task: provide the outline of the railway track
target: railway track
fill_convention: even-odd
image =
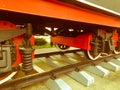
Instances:
[[[97,60],[93,61],[91,61],[87,59],[83,56],[82,51],[78,49],[73,49],[63,52],[57,51],[53,51],[49,50],[49,52],[45,52],[37,53],[36,51],[34,63],[33,67],[35,72],[33,74],[13,79],[1,85],[0,86],[0,90],[18,90],[33,84],[36,83],[41,82],[45,80],[47,80],[46,82],[46,86],[51,90],[68,90],[72,90],[63,80],[58,78],[60,76],[64,74],[67,75],[77,81],[86,86],[89,86],[94,83],[94,77],[93,77],[85,71],[87,71],[93,73],[98,76],[103,77],[107,76],[109,74],[109,70],[115,71],[119,71],[120,67],[120,58],[119,60],[120,55],[114,55],[104,56]],[[39,62],[44,62],[47,66],[47,64],[52,67],[49,69],[42,69],[43,67],[38,66]],[[62,84],[59,82],[61,82],[64,84],[61,88],[59,84]],[[50,83],[54,83],[52,84],[50,86]],[[54,85],[54,89],[53,89],[53,85]],[[64,88],[64,89],[62,88],[63,86]]]

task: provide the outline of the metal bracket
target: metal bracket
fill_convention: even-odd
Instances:
[[[11,57],[10,50],[10,46],[2,46],[1,54],[2,54],[0,61],[0,66],[1,70],[0,68],[0,73],[6,72],[11,70],[12,69],[11,66]]]

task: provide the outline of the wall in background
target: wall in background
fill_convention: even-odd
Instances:
[[[120,0],[85,0],[91,2],[104,7],[115,11],[120,13]]]

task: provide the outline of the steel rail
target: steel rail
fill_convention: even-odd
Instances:
[[[79,49],[72,49],[74,50],[61,51],[55,51],[42,53],[35,54],[35,58],[44,57],[48,57],[52,55],[62,55],[66,53],[74,53],[79,51],[83,51]]]
[[[35,83],[40,82],[47,79],[52,78],[52,79],[56,79],[57,77],[58,76],[62,74],[68,73],[68,72],[76,70],[74,71],[78,71],[87,66],[92,65],[96,65],[101,62],[104,61],[105,61],[105,62],[110,60],[111,58],[115,58],[120,57],[120,55],[112,55],[107,57],[106,57],[98,59],[99,60],[92,61],[88,60],[85,62],[80,63],[82,62],[80,62],[73,64],[68,65],[61,67],[56,68],[50,71],[49,71],[42,73],[37,73],[23,77],[16,79],[12,80],[1,85],[0,86],[0,90],[18,90],[24,87],[31,85]]]

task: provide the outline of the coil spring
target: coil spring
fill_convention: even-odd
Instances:
[[[102,52],[103,48],[102,49],[103,45],[101,40],[99,40],[98,43],[98,52]]]
[[[32,62],[32,51],[34,50],[30,49],[24,49],[26,50],[21,50],[22,52],[22,57],[23,61],[22,65],[23,69],[24,72],[28,72],[33,69]]]

